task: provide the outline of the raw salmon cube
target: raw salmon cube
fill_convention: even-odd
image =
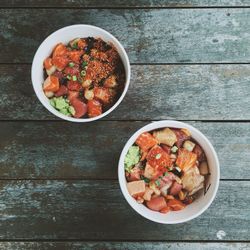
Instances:
[[[189,168],[194,166],[196,162],[197,158],[197,154],[194,153],[187,150],[183,148],[182,148],[178,150],[178,156],[176,161],[176,165],[184,171],[184,172],[188,170]]]
[[[167,207],[167,205],[166,201],[164,197],[157,197],[153,198],[149,201],[146,203],[148,208],[155,211],[159,211],[166,207]]]
[[[136,143],[142,150],[142,151],[146,151],[153,147],[154,146],[158,143],[157,141],[150,133],[146,132],[144,133],[143,133],[137,138]]]
[[[94,94],[95,98],[96,98],[105,104],[108,104],[111,100],[111,95],[109,89],[101,87],[95,87],[94,90]]]
[[[161,146],[155,145],[149,152],[147,156],[147,160],[149,165],[157,169],[159,169],[169,167],[173,164],[172,163],[170,156],[160,147]]]
[[[96,100],[92,99],[93,100],[89,100],[87,105],[88,111],[88,116],[90,117],[94,117],[98,116],[102,114],[102,106],[100,102]]]
[[[49,76],[48,76],[44,82],[43,86],[43,90],[46,91],[48,91],[55,92],[59,90],[59,79],[56,77],[51,75]]]
[[[53,53],[52,57],[55,58],[53,57],[63,56],[67,54],[67,49],[65,45],[61,43],[60,43],[56,45],[53,51]]]

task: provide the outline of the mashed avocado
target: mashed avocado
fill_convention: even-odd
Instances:
[[[126,156],[125,159],[124,164],[125,162],[125,170],[129,172],[131,171],[132,167],[133,166],[139,162],[140,158],[140,150],[138,146],[131,146],[128,151]]]
[[[75,110],[73,106],[69,106],[68,111],[73,115],[75,115]]]
[[[61,113],[67,116],[70,116],[75,114],[75,110],[71,105],[70,107],[69,101],[61,96],[62,97],[54,97],[51,99],[50,100],[50,104]]]

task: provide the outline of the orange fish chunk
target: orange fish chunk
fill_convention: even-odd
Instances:
[[[138,138],[137,137],[136,143],[141,149],[143,151],[147,151],[158,143],[156,139],[149,133],[147,132],[142,133]]]
[[[183,148],[182,148],[178,150],[178,156],[176,161],[176,165],[184,171],[188,170],[189,168],[194,166],[196,162],[197,158],[197,154],[194,153],[187,150]]]
[[[160,170],[161,169],[165,169],[166,171],[166,167],[170,167],[172,165],[172,161],[171,160],[170,155],[167,154],[159,145],[155,145],[149,152],[147,156],[147,161],[149,165],[155,168]]]
[[[58,91],[59,87],[59,79],[57,77],[53,76],[48,76],[43,85],[43,90],[45,91],[49,91],[54,92]]]

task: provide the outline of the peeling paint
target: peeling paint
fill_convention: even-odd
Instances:
[[[219,230],[216,234],[216,237],[220,240],[222,240],[226,235],[226,234],[223,230]]]

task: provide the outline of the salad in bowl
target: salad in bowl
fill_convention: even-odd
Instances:
[[[118,53],[114,46],[110,43],[106,43],[100,38],[89,37],[87,38],[76,38],[72,40],[66,45],[62,43],[58,43],[53,50],[52,54],[44,60],[44,70],[45,80],[43,84],[43,90],[45,94],[49,99],[52,106],[61,113],[67,116],[71,116],[77,118],[92,118],[100,115],[111,107],[119,98],[124,88],[125,80],[125,69]]]
[[[152,220],[163,223],[178,223],[188,220],[197,216],[208,207],[214,197],[218,187],[219,175],[219,168],[217,156],[212,146],[206,138],[197,130],[191,126],[186,124],[173,121],[164,121],[150,124],[139,131],[133,136],[126,145],[122,153],[119,164],[119,180],[124,196],[137,212]]]
[[[32,65],[31,75],[33,87],[38,98],[43,105],[53,114],[60,118],[74,122],[89,122],[100,119],[113,111],[122,101],[128,89],[130,81],[130,63],[126,51],[118,40],[108,32],[98,27],[90,25],[79,24],[65,27],[56,31],[47,37],[39,47],[34,57]]]

